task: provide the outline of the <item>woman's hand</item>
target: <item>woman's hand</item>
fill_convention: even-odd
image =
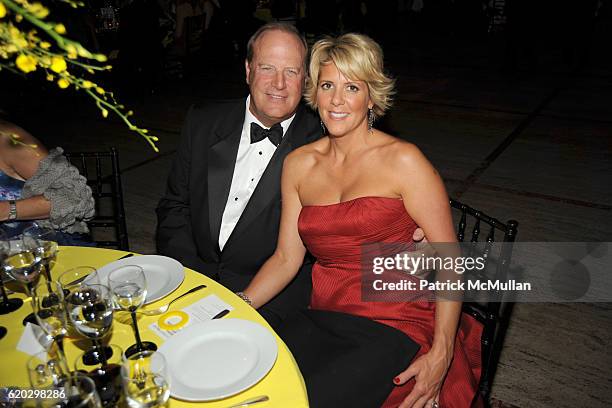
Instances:
[[[410,394],[405,398],[398,408],[431,408],[434,401],[438,403],[440,391],[452,359],[452,354],[444,353],[439,353],[432,350],[421,356],[411,363],[409,367],[394,379],[395,384],[400,385],[405,383],[414,377],[416,382],[414,387]]]

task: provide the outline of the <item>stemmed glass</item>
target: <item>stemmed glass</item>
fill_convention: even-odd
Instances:
[[[166,361],[164,357],[161,353],[152,351],[144,351],[125,358],[121,371],[124,387],[124,392],[128,407],[133,408],[154,408],[165,407],[170,395],[170,386]]]
[[[65,392],[65,398],[60,399],[59,404],[54,405],[54,408],[100,408],[102,407],[100,399],[96,389],[95,382],[87,376],[81,373],[76,372],[71,374],[68,384],[61,389]]]
[[[78,333],[92,340],[94,347],[87,351],[85,360],[93,365],[101,362],[104,366],[112,351],[109,347],[102,347],[101,340],[111,329],[113,320],[113,307],[109,287],[98,284],[82,284],[72,289],[66,299],[66,307],[70,321]]]
[[[9,298],[7,294],[5,289],[4,282],[0,272],[0,291],[2,298],[0,302],[0,314],[7,314],[17,310],[22,306],[23,302],[20,298]],[[2,271],[4,271],[4,260],[8,257],[10,244],[5,234],[0,230],[0,266],[2,267]],[[0,339],[6,334],[6,329],[0,331]]]
[[[32,289],[40,275],[42,258],[37,250],[40,246],[37,240],[33,237],[20,235],[18,238],[8,241],[8,254],[2,263],[2,267],[7,274],[25,286],[28,296],[32,296]],[[23,321],[24,325],[29,322],[36,323],[34,315],[30,313]]]
[[[47,351],[42,351],[35,354],[29,358],[26,364],[30,385],[35,389],[47,389],[62,384],[69,372],[65,371],[60,362],[54,357],[48,354]]]
[[[92,379],[80,372],[70,373],[63,373],[57,369],[57,362],[44,351],[35,355],[28,360],[27,367],[31,385],[33,389],[46,390],[46,398],[36,400],[36,407],[43,408],[101,408],[100,399],[96,390],[95,383]]]
[[[88,266],[79,266],[65,271],[58,277],[57,281],[63,288],[65,297],[68,298],[71,292],[79,288],[79,287],[94,284],[102,284],[95,268]]]
[[[109,274],[108,280],[111,291],[113,302],[116,308],[130,313],[132,319],[136,341],[136,344],[132,345],[126,350],[125,355],[128,356],[147,350],[153,351],[157,350],[157,346],[153,343],[148,341],[143,342],[140,337],[137,320],[136,312],[144,303],[147,294],[145,273],[142,268],[136,265],[129,265],[118,268]]]
[[[75,370],[85,374],[94,381],[103,406],[108,407],[115,407],[122,394],[121,368],[123,355],[122,349],[118,346],[114,344],[107,345],[112,349],[112,355],[106,359],[104,364],[100,363],[93,365],[87,363],[87,353],[81,353],[76,359],[74,365]]]
[[[72,292],[73,292],[82,286],[86,286],[89,284],[99,284],[101,283],[95,268],[87,266],[79,266],[68,270],[59,275],[57,282],[59,283],[63,290],[65,301],[68,302]],[[77,331],[68,317],[67,326],[68,330],[67,337],[74,338],[81,337]]]
[[[69,370],[64,352],[63,340],[67,332],[67,317],[63,291],[60,284],[56,282],[47,282],[45,283],[40,283],[33,288],[33,292],[32,302],[36,318],[40,327],[50,336],[53,338],[57,347],[60,361],[67,373]]]
[[[46,278],[48,282],[52,282],[51,274],[51,270],[55,263],[58,251],[57,237],[57,233],[54,229],[42,227],[35,225],[24,230],[23,235],[27,237],[31,237],[35,239],[40,246],[36,248],[41,258],[41,266]]]

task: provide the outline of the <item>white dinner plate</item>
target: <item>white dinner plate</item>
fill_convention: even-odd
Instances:
[[[187,327],[168,339],[158,350],[166,357],[170,380],[171,395],[176,398],[188,401],[209,401],[229,397],[247,389],[259,382],[272,368],[277,358],[278,346],[272,333],[261,325],[247,320],[237,319],[220,319],[195,324]]]
[[[184,279],[184,268],[181,263],[172,258],[156,255],[143,255],[141,256],[135,256],[119,260],[108,264],[102,267],[97,270],[99,278],[101,283],[107,285],[109,274],[114,270],[120,267],[128,265],[136,265],[143,268],[147,285],[147,294],[145,304],[151,303],[164,297],[171,293],[181,284]]]

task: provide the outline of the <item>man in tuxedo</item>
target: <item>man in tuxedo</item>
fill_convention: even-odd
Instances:
[[[281,211],[280,178],[284,158],[292,150],[322,136],[318,116],[300,103],[306,72],[307,45],[294,26],[271,22],[255,32],[247,44],[246,79],[250,92],[248,98],[233,102],[220,102],[213,105],[192,107],[188,113],[182,131],[182,139],[168,179],[167,190],[157,209],[158,220],[157,239],[158,252],[176,259],[188,267],[215,279],[232,291],[242,291],[276,247]],[[288,313],[308,306],[311,288],[310,275],[311,262],[306,260],[300,272],[291,284],[273,300],[258,311],[275,327]]]

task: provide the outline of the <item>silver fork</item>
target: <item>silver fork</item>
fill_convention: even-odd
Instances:
[[[171,304],[180,299],[186,296],[202,289],[206,288],[206,285],[199,285],[180,295],[175,298],[165,305],[159,307],[159,308],[148,310],[139,310],[137,313],[143,314],[149,316],[159,315],[165,313],[169,308]]]
[[[243,401],[237,404],[227,407],[228,408],[240,408],[245,407],[262,402],[268,401],[270,398],[266,395],[263,395],[255,397]]]

